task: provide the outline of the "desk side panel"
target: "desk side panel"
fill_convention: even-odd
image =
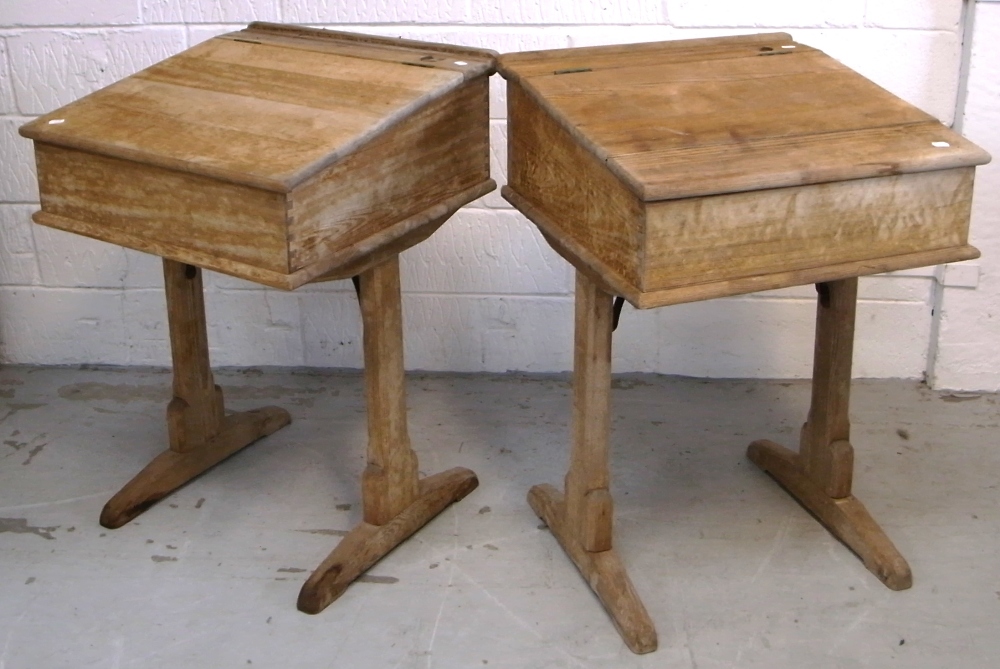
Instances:
[[[489,180],[488,76],[484,75],[444,95],[294,189],[291,194],[290,254],[292,271],[296,271],[335,255],[376,235],[400,221],[411,217]]]
[[[690,285],[789,272],[967,246],[974,168],[966,167],[954,169],[650,203],[647,210],[647,242],[643,280],[644,293]]]
[[[580,246],[585,250],[589,260],[578,259],[599,275],[639,287],[642,244],[642,202],[603,163],[564,128],[517,82],[508,81],[509,122],[508,169],[508,185],[550,224],[545,234],[567,241],[566,247]]]
[[[219,181],[209,178],[40,143],[35,144],[42,213],[57,217],[61,228],[138,250],[156,253],[158,249],[170,248],[172,259],[204,266],[205,258],[215,259],[215,268],[239,276],[245,276],[244,265],[282,274],[288,274],[286,234],[286,203],[284,194]]]

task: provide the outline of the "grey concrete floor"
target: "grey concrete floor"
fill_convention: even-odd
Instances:
[[[0,374],[0,669],[206,667],[551,667],[984,668],[1000,664],[1000,450],[997,445],[1000,408],[994,395],[938,393],[911,381],[856,381],[852,404],[856,461],[855,491],[909,560],[916,578],[911,591],[890,592],[743,454],[749,440],[764,437],[791,445],[807,410],[808,384],[801,382],[699,380],[645,375],[616,377],[613,395],[613,492],[616,498],[616,545],[659,631],[660,649],[639,657],[628,651],[574,568],[524,501],[532,483],[561,481],[568,452],[569,385],[565,377],[409,374],[410,437],[427,474],[460,465],[476,470],[482,484],[376,566],[318,617],[297,613],[294,602],[302,582],[360,516],[358,479],[364,463],[365,415],[360,374],[309,370],[241,370],[216,373],[232,410],[277,403],[291,410],[293,423],[196,480],[119,531],[104,530],[96,521],[103,502],[166,445],[164,413],[171,376],[159,370],[94,370],[5,367]]]

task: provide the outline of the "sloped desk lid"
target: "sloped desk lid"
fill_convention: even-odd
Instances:
[[[488,50],[254,22],[244,30],[218,36],[22,126],[21,135],[38,141],[253,186],[283,193],[351,152],[424,105],[474,77],[494,72],[496,54]]]
[[[506,54],[500,57],[499,70],[506,79],[517,82],[586,148],[606,164],[641,200],[654,201],[959,167],[988,163],[989,155],[924,112],[888,92],[822,52],[792,40],[788,33],[770,34]]]

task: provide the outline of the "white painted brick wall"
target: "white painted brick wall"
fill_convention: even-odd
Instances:
[[[0,203],[21,203],[38,201],[38,190],[31,142],[20,137],[17,131],[18,127],[30,119],[17,116],[2,116],[0,120]]]
[[[921,30],[934,30],[957,31],[961,19],[962,2],[935,0],[868,0],[866,12],[866,25],[881,28],[901,28]]]
[[[512,0],[508,1],[202,0],[0,0],[0,360],[37,363],[169,364],[169,352],[159,259],[27,223],[38,197],[29,144],[15,132],[26,121],[217,34],[239,29],[250,20],[273,20],[491,48],[501,52],[783,30],[823,50],[948,123],[954,119],[961,57],[961,0],[766,0],[750,3],[739,0]],[[572,360],[573,271],[543,241],[535,229],[494,192],[469,205],[424,244],[402,256],[407,363],[409,368],[471,371],[568,370]],[[804,377],[810,374],[815,292],[807,286],[739,298],[640,312],[626,306],[615,340],[615,369],[711,376]],[[210,348],[217,365],[361,366],[361,326],[353,286],[345,281],[309,286],[289,294],[206,271]],[[855,375],[918,378],[925,372],[931,330],[932,270],[862,279]],[[506,172],[506,96],[501,78],[491,83],[491,170],[501,184]],[[996,270],[984,259],[984,282]]]
[[[96,0],[88,2],[82,2],[78,0],[1,0],[0,5],[0,26],[29,26],[119,25],[140,23],[139,7],[136,0]]]
[[[753,2],[742,0],[671,0],[668,4],[668,15],[672,24],[679,27],[742,27],[765,28],[812,27],[849,27],[861,25],[864,19],[865,0],[838,0],[834,3],[827,0],[757,0]]]
[[[196,2],[184,0],[141,0],[142,20],[147,23],[168,23],[172,24],[187,23],[246,23],[254,20],[269,21],[280,21],[280,10],[276,3],[266,0],[203,0]]]
[[[6,39],[0,37],[0,114],[13,114],[17,112],[16,104],[11,81],[11,70],[8,56]]]
[[[42,285],[56,287],[81,288],[123,288],[128,271],[128,267],[125,250],[120,247],[48,227],[35,226],[35,240],[39,250],[38,261]]]
[[[359,23],[364,24],[390,23],[495,25],[582,24],[620,24],[665,23],[665,15],[661,2],[644,2],[633,0],[523,0],[518,2],[451,0],[420,0],[416,2],[403,2],[399,0],[376,0],[372,2],[359,2],[352,0],[286,0],[282,3],[284,21],[313,24]]]
[[[33,285],[39,283],[39,271],[35,253],[35,244],[30,215],[37,208],[33,205],[19,205],[5,204],[0,206],[0,285]]]
[[[402,257],[402,281],[409,291],[425,293],[450,293],[540,295],[565,295],[571,292],[574,280],[570,266],[549,247],[535,227],[515,210],[464,209],[455,216],[426,242],[405,252]]]
[[[94,28],[86,30],[22,30],[7,35],[7,42],[15,94],[19,110],[24,114],[41,114],[77,99],[184,49],[186,45],[184,29],[177,27],[145,27],[141,28]]]
[[[88,290],[36,287],[0,287],[0,355],[2,359],[33,364],[61,364],[84,363],[128,364],[128,342],[125,335],[126,322],[123,316],[123,290]]]
[[[955,31],[931,31],[875,29],[844,30],[796,30],[793,35],[797,40],[821,49],[893,93],[933,115],[946,124],[953,124],[961,61],[961,36]]]
[[[964,133],[993,154],[994,162],[978,169],[973,211],[972,243],[982,251],[983,257],[973,262],[981,271],[978,286],[974,289],[957,287],[944,289],[937,356],[932,378],[936,386],[945,388],[1000,391],[1000,240],[1000,75],[1000,3],[983,3],[977,6],[969,82],[969,90],[964,119]]]

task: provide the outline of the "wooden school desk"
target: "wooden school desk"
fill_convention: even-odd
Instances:
[[[362,478],[363,522],[347,535],[301,589],[298,608],[315,614],[329,604],[358,576],[452,502],[464,497],[479,484],[473,472],[459,467],[421,480],[407,434],[398,253],[426,238],[463,205],[496,188],[489,176],[488,79],[495,68],[494,52],[336,32],[254,23],[244,30],[216,37],[23,126],[20,133],[34,140],[41,200],[35,222],[162,256],[174,373],[173,398],[167,409],[169,446],[105,505],[100,522],[111,529],[123,525],[196,476],[256,440],[290,423],[289,413],[275,406],[226,416],[221,389],[215,385],[209,363],[201,267],[284,290],[312,282],[355,277],[362,310],[369,438],[367,467]]]
[[[508,81],[509,173],[503,196],[534,222],[552,246],[577,269],[572,451],[563,492],[548,484],[532,487],[528,499],[601,600],[630,648],[638,654],[656,649],[656,632],[613,547],[608,466],[610,368],[614,295],[643,309],[815,282],[819,295],[811,409],[796,453],[768,440],[751,443],[747,453],[840,539],[891,589],[904,589],[912,584],[909,566],[851,490],[853,448],[849,439],[848,409],[858,276],[975,258],[979,252],[967,243],[974,168],[990,156],[927,115],[817,50],[777,34],[507,54],[500,58],[499,71]]]

